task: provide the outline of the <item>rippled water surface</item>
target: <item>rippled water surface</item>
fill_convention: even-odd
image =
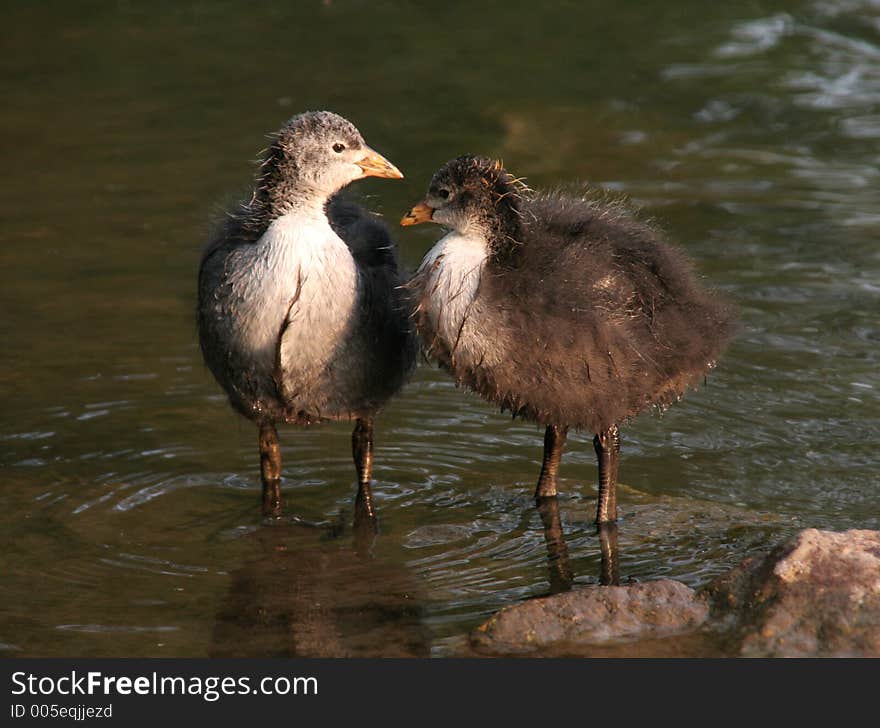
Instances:
[[[738,305],[744,330],[703,388],[661,416],[645,414],[623,430],[619,569],[622,581],[674,577],[695,587],[801,527],[880,528],[880,376],[880,5],[874,0],[835,2],[584,2],[518,10],[508,4],[404,4],[333,1],[252,7],[246,3],[182,3],[159,10],[140,4],[17,4],[4,13],[1,136],[5,171],[0,198],[0,335],[0,466],[0,651],[31,656],[161,656],[327,654],[451,655],[467,652],[467,633],[499,607],[549,592],[555,575],[532,494],[540,463],[542,434],[537,427],[500,416],[426,364],[378,421],[374,495],[380,519],[376,538],[352,528],[355,489],[348,424],[282,432],[287,521],[272,527],[260,524],[256,428],[234,415],[201,362],[195,339],[194,288],[199,252],[215,210],[244,191],[265,135],[298,110],[330,107],[354,120],[369,142],[405,170],[404,182],[367,181],[357,189],[393,222],[420,197],[432,172],[449,157],[468,151],[499,156],[534,188],[589,181],[630,197],[690,253],[704,276]],[[594,526],[595,466],[590,435],[573,437],[563,463],[560,510],[575,585],[598,583],[602,560]],[[437,229],[396,229],[405,264],[415,266],[438,235]]]

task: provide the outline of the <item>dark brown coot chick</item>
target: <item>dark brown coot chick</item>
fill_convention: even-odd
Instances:
[[[729,307],[699,285],[690,262],[651,227],[630,217],[621,208],[559,193],[531,193],[498,163],[482,157],[464,156],[449,162],[433,176],[426,198],[402,219],[403,226],[432,221],[452,229],[427,254],[412,281],[417,325],[426,353],[464,385],[511,414],[546,425],[543,464],[535,497],[556,495],[558,465],[569,427],[592,431],[599,469],[598,523],[617,520],[616,485],[619,455],[619,426],[651,405],[664,408],[702,380],[723,350],[735,327]]]
[[[280,516],[281,455],[276,428],[278,421],[306,426],[323,420],[354,419],[353,450],[361,490],[369,503],[374,415],[403,385],[413,367],[417,349],[392,241],[383,223],[353,203],[340,201],[334,194],[352,181],[369,176],[399,178],[403,176],[392,164],[368,147],[354,125],[331,112],[309,112],[293,117],[276,133],[264,157],[252,196],[229,215],[203,253],[198,282],[198,319],[200,343],[206,364],[227,393],[232,407],[258,424],[265,515]]]

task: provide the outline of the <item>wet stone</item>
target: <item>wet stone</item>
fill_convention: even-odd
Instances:
[[[642,656],[843,657],[880,657],[880,532],[865,530],[834,532],[807,529],[773,549],[750,557],[697,593],[679,581],[663,580],[623,586],[589,587],[528,601],[499,611],[471,635],[471,645],[482,654],[529,654],[537,656]]]
[[[624,586],[602,586],[588,587],[533,600],[504,609],[493,616],[472,634],[471,640],[474,647],[482,651],[498,654],[523,653],[566,646],[569,650],[623,640],[652,640],[695,630],[707,620],[709,613],[707,602],[684,584],[669,579]]]
[[[880,657],[880,531],[852,530],[841,533],[808,529],[761,557],[751,557],[707,588],[714,618],[727,622],[735,637],[739,655],[751,657]]]

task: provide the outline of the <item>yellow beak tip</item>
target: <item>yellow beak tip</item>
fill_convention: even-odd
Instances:
[[[400,225],[405,226],[410,226],[433,221],[433,216],[434,210],[423,201],[414,206],[400,221]]]
[[[370,149],[367,154],[361,160],[356,163],[361,169],[364,177],[377,177],[393,179],[403,179],[403,174],[399,169],[384,157]]]

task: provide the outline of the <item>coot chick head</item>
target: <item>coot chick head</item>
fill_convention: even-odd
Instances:
[[[304,195],[326,198],[355,180],[370,176],[400,179],[404,176],[393,164],[369,147],[356,127],[343,117],[328,111],[304,112],[293,117],[274,135],[263,159],[260,190],[270,193],[276,203],[293,200]]]
[[[505,169],[501,163],[482,156],[461,156],[446,163],[432,178],[425,199],[414,207],[401,221],[401,225],[407,226],[431,221],[450,228],[462,234],[477,234],[485,238],[496,254],[515,240],[519,226],[519,213],[525,186]]]

